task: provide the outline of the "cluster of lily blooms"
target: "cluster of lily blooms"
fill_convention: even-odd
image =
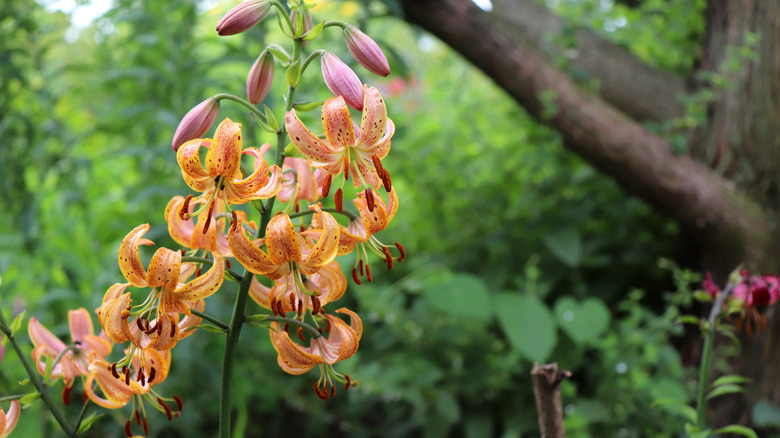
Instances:
[[[725,298],[730,301],[731,308],[741,316],[736,319],[736,327],[741,330],[744,318],[745,329],[748,335],[752,334],[754,324],[756,333],[766,329],[766,316],[760,312],[763,308],[777,303],[780,299],[780,278],[776,275],[751,275],[748,270],[742,269],[731,276],[726,289],[732,294]],[[709,272],[704,274],[703,287],[712,299],[717,299],[723,292],[714,282]]]
[[[352,310],[341,308],[332,313],[325,306],[343,296],[348,282],[336,257],[355,252],[357,261],[351,271],[354,282],[372,281],[369,254],[375,253],[389,267],[406,257],[403,245],[383,243],[374,235],[389,225],[399,205],[389,174],[380,161],[389,153],[394,127],[378,89],[363,85],[355,73],[333,54],[322,51],[321,64],[324,81],[334,95],[322,105],[323,137],[310,132],[292,108],[283,118],[289,139],[301,155],[284,158],[282,167],[268,165],[264,157],[270,146],[244,147],[241,124],[226,118],[218,125],[213,138],[202,138],[216,120],[220,103],[213,97],[193,108],[180,122],[172,143],[185,183],[197,194],[172,198],[164,214],[171,238],[184,249],[158,248],[145,266],[139,248],[155,244],[144,237],[151,225],[142,223],[127,234],[118,250],[118,263],[125,281],[110,286],[96,312],[103,331],[96,336],[89,313],[83,308],[68,312],[72,342],[68,346],[32,317],[27,330],[35,346],[32,355],[40,373],[64,380],[63,399],[67,405],[75,380],[83,377],[84,398],[110,410],[132,404],[133,408],[124,430],[131,437],[133,420],[148,435],[145,404],[165,414],[169,420],[181,413],[182,399],[162,396],[154,387],[165,380],[171,367],[171,349],[200,326],[208,297],[220,290],[224,280],[242,277],[231,270],[231,258],[265,281],[253,278],[249,296],[273,315],[308,321],[318,332],[304,334],[299,324],[293,340],[288,323],[271,322],[269,333],[281,368],[289,374],[303,374],[318,365],[321,378],[313,385],[317,396],[326,400],[335,394],[337,382],[348,388],[358,383],[332,369],[336,362],[351,357],[357,350],[362,333],[362,319]],[[389,74],[388,62],[376,42],[349,24],[343,30],[346,45],[357,61],[371,72],[385,76]],[[275,1],[246,1],[229,12],[216,28],[221,35],[231,35],[249,29],[267,15]],[[256,105],[266,97],[273,77],[274,55],[265,50],[251,69],[247,81],[247,97]],[[257,238],[258,224],[236,206],[274,197],[285,206],[269,220],[264,236]],[[352,201],[357,212],[344,208],[342,187],[351,179],[357,194]],[[348,106],[363,112],[359,128],[352,120]],[[114,343],[123,345],[121,358],[109,359]],[[301,22],[311,30],[311,18],[308,12]],[[333,208],[324,207],[333,191]],[[253,164],[242,169],[242,157]],[[349,324],[335,314],[348,315]],[[201,150],[205,149],[205,162],[201,161]]]

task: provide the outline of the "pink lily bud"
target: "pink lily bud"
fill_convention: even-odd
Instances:
[[[241,3],[232,9],[221,19],[216,28],[219,35],[224,36],[234,35],[246,31],[261,21],[271,8],[271,3],[267,0],[248,0]]]
[[[343,30],[343,34],[347,47],[354,58],[364,67],[371,72],[380,76],[387,77],[390,73],[390,68],[386,57],[375,41],[357,28],[351,25],[347,25]]]
[[[172,143],[173,150],[177,151],[180,146],[187,141],[201,137],[210,129],[218,114],[220,105],[218,101],[212,97],[202,102],[190,110],[183,118],[176,129]]]
[[[248,75],[246,86],[248,99],[254,104],[260,103],[267,95],[270,89],[272,83],[274,71],[274,61],[273,56],[269,51],[264,51],[257,59],[251,68]]]
[[[334,96],[343,96],[347,105],[361,112],[363,108],[363,84],[353,70],[333,54],[326,52],[321,59],[322,75],[327,86]]]

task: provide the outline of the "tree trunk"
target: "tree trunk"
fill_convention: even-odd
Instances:
[[[566,24],[533,0],[493,0],[494,12],[484,12],[468,0],[399,0],[406,19],[433,33],[482,70],[532,115],[559,132],[567,147],[680,224],[683,233],[702,251],[701,267],[722,278],[740,263],[760,273],[776,273],[780,268],[780,255],[776,213],[780,204],[780,30],[780,2],[773,0],[709,0],[701,70],[709,73],[714,80],[696,85],[715,89],[715,98],[707,104],[707,117],[689,135],[689,155],[676,155],[665,140],[647,130],[638,122],[666,120],[683,114],[677,96],[685,91],[682,79],[639,62],[633,55],[587,31],[577,31],[577,56],[566,65],[583,71],[600,82],[598,95],[582,90],[572,78],[549,59],[562,54],[561,48],[550,43]],[[780,355],[775,339],[780,340],[780,318],[773,318],[767,335],[747,341],[735,371],[755,378],[748,396],[751,402],[764,397],[780,403]],[[719,406],[718,420],[746,423],[749,404]]]

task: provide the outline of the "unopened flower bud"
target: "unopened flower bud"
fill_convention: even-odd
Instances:
[[[347,104],[361,112],[363,108],[363,87],[362,83],[353,70],[333,54],[326,52],[321,59],[322,74],[325,82],[330,91],[336,96],[343,96]]]
[[[248,75],[246,87],[248,99],[254,104],[260,103],[267,95],[270,89],[272,83],[274,71],[274,61],[273,56],[269,51],[264,51],[257,59],[251,68]]]
[[[387,77],[390,73],[390,68],[386,57],[375,41],[357,28],[351,25],[347,25],[343,30],[343,34],[347,47],[354,58],[364,67],[371,72],[380,76]]]
[[[218,101],[212,97],[202,102],[190,110],[183,118],[176,129],[172,143],[173,150],[175,151],[186,141],[202,137],[210,128],[218,115],[220,105]]]
[[[232,9],[221,19],[216,28],[219,35],[224,36],[234,35],[246,31],[261,21],[271,8],[271,3],[267,0],[248,0],[241,3]]]
[[[298,15],[298,10],[293,10],[290,17],[294,27],[294,35],[299,36],[303,35],[310,31],[313,27],[313,20],[311,14],[308,9],[305,9],[302,15],[302,28],[298,29],[297,25]],[[306,43],[304,41],[304,46]]]

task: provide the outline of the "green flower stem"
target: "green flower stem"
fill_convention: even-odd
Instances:
[[[699,430],[704,430],[706,426],[706,397],[710,367],[712,361],[714,342],[717,332],[717,320],[722,308],[723,304],[728,296],[733,291],[733,287],[729,286],[719,295],[713,304],[707,323],[706,333],[704,337],[702,354],[700,366],[700,372],[697,396],[697,419],[696,424]]]
[[[11,401],[18,400],[25,396],[25,394],[15,394],[17,395],[13,395],[2,397],[0,397],[0,403],[3,403]]]
[[[320,209],[323,211],[336,214],[340,214],[347,217],[350,220],[356,220],[360,217],[352,212],[347,210],[343,210],[339,211],[332,207],[324,207]],[[291,219],[295,218],[314,214],[316,212],[312,210],[306,210],[308,211],[303,211],[296,213],[292,213],[288,215]]]
[[[287,323],[299,326],[308,331],[315,338],[323,335],[314,327],[300,320],[294,318],[290,318],[270,315],[265,318],[266,321],[273,321],[283,323]]]
[[[65,434],[72,437],[77,436],[72,432],[72,428],[62,412],[52,398],[42,378],[27,358],[9,327],[2,312],[0,312],[0,330],[5,334],[17,355],[29,377],[31,382],[38,392],[41,398]]]
[[[227,333],[223,361],[220,396],[219,431],[219,438],[231,438],[231,411],[232,381],[234,369],[234,359],[242,326],[244,321],[244,312],[249,290],[254,274],[245,270],[236,298],[231,319]],[[255,238],[264,236],[267,225],[272,216],[275,198],[270,198],[265,206]],[[286,142],[286,125],[282,124],[277,135],[277,144],[275,158],[275,164],[282,168],[283,158],[283,152]],[[294,88],[288,86],[285,104],[285,113],[292,109]],[[302,40],[294,40],[293,63],[300,58]]]
[[[193,256],[182,256],[182,262],[202,263],[204,264],[211,265],[213,264],[213,260],[201,257]],[[232,280],[239,282],[242,282],[243,276],[231,270],[232,269],[225,268],[225,271],[228,273]]]
[[[231,100],[236,102],[240,104],[250,110],[254,115],[260,119],[265,123],[267,123],[267,119],[264,113],[262,112],[250,102],[244,99],[234,95],[226,93],[222,93],[211,96],[218,101],[223,100]]]
[[[310,54],[302,64],[301,72],[301,76],[302,74],[313,60],[323,55],[328,52],[322,49],[318,49]]]
[[[343,29],[349,25],[349,24],[343,21],[337,20],[329,20],[325,22],[324,27],[324,28],[333,27],[339,27]]]
[[[231,327],[230,326],[219,320],[209,315],[193,309],[189,309],[193,314],[209,322],[222,329],[227,330]]]
[[[91,404],[89,401],[84,403],[81,410],[78,418],[74,428],[72,436],[76,436],[81,426],[81,424],[85,416],[88,411]]]

